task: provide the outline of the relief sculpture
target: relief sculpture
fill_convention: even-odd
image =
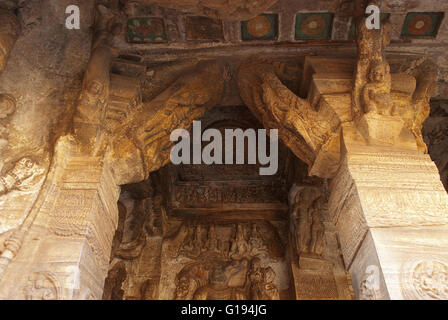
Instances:
[[[59,282],[54,274],[50,272],[33,272],[29,277],[28,282],[26,286],[23,290],[25,295],[25,300],[57,300],[61,299],[61,291],[60,287]]]
[[[403,263],[401,274],[401,286],[403,295],[405,299],[418,300],[448,300],[448,263],[445,259],[435,256],[427,255],[425,256],[419,256],[410,258]]]
[[[19,188],[24,186],[23,182],[27,179],[33,176],[38,170],[36,165],[34,161],[29,158],[23,158],[15,164],[14,167],[10,170],[4,175],[0,177],[0,196],[9,192],[14,189]]]
[[[0,19],[2,22],[0,26],[0,73],[5,68],[10,53],[21,31],[21,27],[19,22],[16,16],[12,13],[6,10],[0,9]]]
[[[137,2],[158,4],[160,6],[184,11],[208,17],[234,21],[241,21],[252,18],[263,12],[275,4],[279,0],[267,0],[260,2],[248,0],[229,0],[225,2],[213,0],[209,1],[191,0],[177,0],[173,1],[169,0],[137,0]]]
[[[98,4],[95,25],[95,32],[92,45],[90,59],[82,83],[82,90],[79,98],[74,117],[74,132],[76,137],[82,142],[82,146],[92,153],[100,152],[104,145],[104,134],[99,126],[104,124],[106,113],[107,100],[109,95],[110,75],[110,69],[113,56],[117,54],[111,43],[113,37],[118,35],[121,31],[121,25],[117,20],[117,14],[105,7]]]
[[[299,187],[297,188],[293,188],[290,195],[291,202],[290,217],[290,225],[294,239],[295,244],[298,255],[307,254],[321,256],[324,248],[324,226],[321,220],[322,192],[320,189],[313,187]]]
[[[0,9],[0,21],[2,21],[0,25],[0,75],[5,68],[11,51],[21,32],[21,26],[16,16],[8,11]],[[2,152],[8,144],[8,136],[7,123],[10,119],[10,115],[16,110],[16,99],[10,94],[4,93],[0,93],[0,157],[2,156]]]
[[[7,123],[9,119],[11,114],[13,114],[16,108],[16,103],[15,99],[12,95],[6,94],[0,94],[0,156],[2,155],[3,151],[8,145],[8,134]]]
[[[368,78],[368,82],[363,89],[363,100],[364,112],[368,113],[372,112],[383,115],[391,115],[393,104],[391,96],[391,84],[390,65],[379,60],[375,60],[370,63]]]
[[[190,225],[183,225],[178,235],[185,235],[179,249],[177,257],[181,259],[188,258],[189,262],[176,274],[174,299],[189,299],[206,300],[213,299],[224,300],[228,299],[241,300],[251,299],[256,300],[274,300],[280,298],[275,270],[270,266],[265,266],[271,261],[280,261],[283,254],[283,248],[273,246],[275,234],[272,228],[262,223],[238,223],[232,227],[215,224],[204,225],[194,223]],[[173,245],[178,241],[176,237],[173,241]],[[216,228],[220,230],[218,238]]]
[[[148,300],[215,300],[344,299],[401,299],[448,299],[448,199],[436,169],[437,165],[448,188],[447,125],[448,113],[447,0],[119,0],[79,1],[41,0],[0,0],[0,299],[55,300],[66,299],[103,299]],[[422,126],[430,114],[435,120],[432,134],[423,141]],[[265,177],[262,169],[267,158],[277,169]],[[370,8],[382,27],[368,27]],[[266,131],[274,143],[266,148]],[[426,143],[438,149],[429,155]],[[439,112],[429,102],[441,105]]]

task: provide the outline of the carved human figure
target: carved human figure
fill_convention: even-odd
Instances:
[[[230,254],[231,257],[235,258],[243,256],[248,252],[249,246],[245,236],[244,224],[237,224],[236,229],[234,242],[233,240],[232,244]]]
[[[88,145],[96,142],[95,149],[101,148],[102,138],[97,141],[98,125],[104,120],[106,104],[109,93],[110,75],[110,69],[112,58],[116,53],[112,45],[112,39],[121,32],[121,25],[117,21],[115,13],[100,4],[97,8],[97,18],[95,22],[95,32],[93,41],[91,54],[83,80],[81,93],[79,98],[74,117],[74,125],[75,135],[83,142]]]
[[[26,300],[56,300],[60,299],[59,287],[58,282],[55,276],[48,272],[35,272],[29,276],[28,283],[24,290]]]
[[[7,94],[0,94],[0,121],[5,120],[15,111],[16,106],[16,102],[15,98],[11,95]],[[3,149],[7,146],[8,142],[8,136],[6,127],[0,122],[0,156],[1,154]]]
[[[0,22],[1,20],[0,29],[0,73],[5,68],[10,53],[21,31],[20,24],[16,16],[12,13],[8,11],[0,9]]]
[[[92,54],[84,78],[83,87],[89,102],[92,103],[99,101],[100,102],[107,98],[108,90],[109,75],[110,61],[112,56],[117,54],[112,45],[113,38],[121,32],[121,24],[117,22],[116,16],[112,11],[101,5],[97,6],[97,17],[94,37],[92,45]]]
[[[439,262],[429,260],[419,265],[420,271],[415,273],[416,283],[418,283],[420,289],[431,297],[436,299],[440,297],[448,297],[448,287],[447,283],[448,275],[448,268],[444,265]]]
[[[176,287],[174,297],[177,300],[181,300],[192,299],[196,289],[207,285],[209,277],[209,266],[203,265],[199,263],[189,265],[185,266],[177,275],[175,279],[175,283]]]
[[[212,265],[208,284],[197,289],[193,298],[196,300],[244,300],[248,298],[244,287],[248,269],[249,263],[247,259],[243,259],[241,260],[234,260],[229,262],[219,263]]]
[[[251,227],[251,233],[249,241],[250,251],[251,255],[255,255],[263,251],[266,252],[267,250],[263,243],[263,241],[259,233],[257,224],[253,223]]]
[[[203,252],[207,250],[204,239],[205,235],[204,227],[200,224],[193,226],[188,226],[188,231],[186,236],[184,239],[180,252],[184,254],[189,257],[197,257]]]
[[[35,172],[34,167],[35,169],[35,163],[29,158],[23,158],[15,164],[15,166],[4,175],[0,179],[0,195],[7,193],[19,186],[24,180],[32,176]]]
[[[402,117],[406,125],[416,137],[418,149],[423,153],[427,153],[428,149],[423,139],[422,132],[423,122],[427,119],[430,114],[430,100],[436,89],[439,70],[438,66],[432,60],[427,60],[416,68],[414,75],[417,81],[416,88],[412,98],[412,102],[415,108],[407,108],[405,113]]]
[[[311,239],[311,235],[309,231],[312,221],[312,211],[307,208],[300,208],[298,214],[297,242],[300,252],[308,252],[308,247]]]
[[[16,104],[16,100],[15,99],[12,95],[7,94],[3,94],[1,95],[0,96],[0,119],[4,119],[6,118],[15,111]]]
[[[206,246],[208,251],[211,252],[215,252],[219,253],[220,252],[219,248],[220,246],[219,241],[217,237],[214,224],[210,224],[207,236],[207,241]]]
[[[322,254],[324,246],[324,235],[325,229],[320,217],[320,201],[316,200],[313,204],[313,207],[311,211],[312,220],[311,231],[311,240],[309,248],[309,252],[313,253],[320,256]]]
[[[176,284],[175,299],[177,300],[186,299],[188,295],[190,286],[190,280],[187,276],[186,274],[180,274],[176,280]]]
[[[257,257],[256,257],[252,259],[251,263],[251,267],[249,272],[250,290],[250,295],[251,299],[256,300],[261,300],[263,297],[263,291],[264,287],[263,282],[264,274],[263,269],[261,266],[261,260]]]
[[[306,253],[320,256],[322,253],[324,245],[324,226],[321,221],[320,213],[321,209],[321,191],[318,189],[310,187],[301,187],[297,189],[296,193],[291,200],[291,224],[293,236],[295,240],[296,247],[299,254]]]
[[[248,275],[249,285],[250,298],[254,300],[279,300],[279,293],[277,288],[274,283],[275,273],[271,267],[262,268],[261,261],[259,257],[254,257],[251,261],[251,267]]]
[[[368,75],[368,82],[363,89],[363,105],[365,113],[371,113],[371,112],[383,115],[392,115],[393,111],[393,104],[390,92],[391,88],[390,67],[387,63],[377,60],[370,62],[370,67]]]
[[[380,295],[379,290],[379,280],[378,269],[373,266],[368,268],[365,273],[361,282],[360,281],[359,294],[361,300],[374,300],[378,299]]]
[[[271,267],[269,267],[265,269],[264,276],[263,299],[264,300],[279,300],[280,298],[278,289],[274,283],[275,275],[276,277],[275,273]]]
[[[369,29],[364,13],[360,17],[356,18],[356,33],[358,53],[358,59],[355,72],[354,80],[352,114],[356,118],[362,116],[362,113],[366,113],[370,111],[365,110],[364,95],[365,87],[367,83],[371,82],[372,64],[384,63],[387,66],[385,55],[385,48],[390,42],[391,28],[391,24],[386,21],[381,23],[381,27],[379,30],[375,29]],[[382,71],[378,70],[373,72],[375,73],[379,71],[379,73],[388,74],[388,71]],[[361,12],[365,11],[365,9],[360,11]]]
[[[20,23],[15,15],[8,11],[0,9],[0,74],[6,66],[7,61],[11,51],[21,31]],[[15,111],[16,102],[13,96],[8,94],[0,94],[0,120],[4,120]],[[6,128],[0,121],[0,157],[2,152],[8,143]]]

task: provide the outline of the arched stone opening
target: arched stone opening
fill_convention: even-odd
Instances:
[[[245,164],[222,165],[216,164],[168,164],[151,174],[146,181],[123,186],[119,202],[124,204],[126,216],[114,239],[122,238],[121,243],[112,250],[110,266],[103,298],[108,299],[135,299],[140,300],[177,299],[352,299],[352,294],[350,281],[341,258],[335,227],[328,218],[328,193],[325,179],[308,177],[306,164],[300,160],[280,141],[277,173],[272,176],[260,176],[259,171],[260,163],[251,165],[247,163],[248,140],[245,145]],[[223,134],[225,129],[263,129],[262,125],[245,106],[225,106],[212,108],[201,117],[202,131],[211,128],[220,130]]]

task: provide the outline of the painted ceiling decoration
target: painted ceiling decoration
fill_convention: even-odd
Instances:
[[[444,16],[444,12],[411,12],[407,14],[403,27],[402,34],[403,37],[416,38],[423,38],[432,37],[432,38],[436,36],[442,20]]]
[[[332,30],[333,19],[334,13],[297,13],[296,17],[295,34],[295,39],[298,40],[325,39],[330,39]]]
[[[276,40],[278,36],[278,14],[262,14],[250,20],[241,22],[241,26],[242,40]]]
[[[186,40],[204,40],[215,41],[224,40],[223,28],[221,20],[200,16],[186,16]]]
[[[164,23],[163,19],[159,18],[132,18],[127,21],[128,35],[128,41],[136,43],[161,42],[166,41],[167,37],[165,31]]]
[[[330,41],[334,32],[335,20],[335,12],[298,12],[295,16],[294,37],[290,41]],[[156,43],[179,40],[170,37],[165,30],[174,27],[161,17],[130,17],[127,24],[128,32],[128,41],[132,43]],[[444,12],[408,12],[402,26],[401,39],[430,39],[436,37],[444,16]],[[263,13],[253,18],[240,22],[241,41],[274,41],[279,40],[279,32],[281,15],[277,13]],[[184,16],[185,41],[225,41],[223,20],[203,16],[188,15]],[[354,41],[355,35],[354,21],[352,20],[345,39]],[[381,13],[381,22],[383,23],[391,18],[391,13]]]

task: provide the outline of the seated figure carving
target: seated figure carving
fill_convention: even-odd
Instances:
[[[254,257],[251,262],[251,268],[249,272],[250,290],[250,298],[254,300],[279,300],[279,293],[276,287],[273,282],[275,278],[275,273],[271,267],[263,268],[261,265],[261,261],[258,257]]]
[[[247,299],[247,294],[244,286],[249,263],[246,258],[239,261],[234,260],[226,264],[219,264],[212,267],[210,274],[209,284],[197,289],[193,297],[196,300],[242,300]]]
[[[390,92],[391,90],[390,66],[386,63],[379,60],[371,61],[368,77],[368,83],[364,86],[362,100],[363,98],[363,105],[365,113],[376,113],[382,115],[393,115],[393,104]]]

